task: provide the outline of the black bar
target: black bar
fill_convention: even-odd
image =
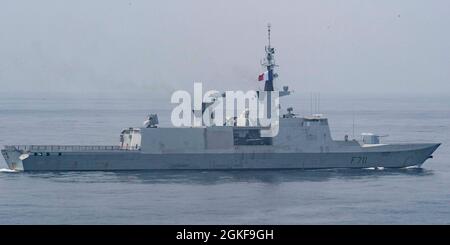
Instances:
[[[343,226],[262,226],[255,225],[221,226],[192,225],[184,226],[171,225],[161,226],[122,226],[118,225],[102,226],[20,226],[10,225],[0,227],[2,235],[2,243],[9,240],[14,241],[37,242],[41,241],[50,242],[164,242],[205,244],[242,242],[256,244],[273,244],[290,241],[301,242],[391,242],[407,241],[416,242],[450,241],[450,231],[449,226],[357,226],[353,225]],[[207,238],[204,232],[210,233]],[[258,236],[255,234],[259,231]]]

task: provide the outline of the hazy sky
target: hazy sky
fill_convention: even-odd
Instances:
[[[280,67],[278,85],[289,84],[295,91],[331,93],[441,93],[450,95],[450,1],[377,0],[370,1],[354,0],[269,1],[257,0],[250,1],[176,0],[155,1],[147,0],[38,0],[0,0],[0,93],[54,93],[59,92],[116,94],[123,91],[123,96],[136,91],[154,96],[165,95],[176,89],[191,89],[194,81],[202,82],[210,89],[251,89],[264,85],[256,81],[257,76],[262,70],[260,63],[266,42],[266,26],[269,21],[272,25],[272,43],[277,48],[276,59]]]

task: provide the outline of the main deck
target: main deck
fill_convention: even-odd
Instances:
[[[100,152],[121,151],[139,151],[139,148],[134,149],[126,148],[116,145],[6,145],[3,149],[10,151],[16,151],[36,153],[45,152]]]

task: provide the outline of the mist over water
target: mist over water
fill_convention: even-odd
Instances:
[[[193,81],[202,82],[210,89],[226,90],[231,87],[246,90],[262,85],[257,83],[257,75],[263,71],[260,63],[267,40],[266,26],[269,21],[272,25],[272,44],[276,49],[277,72],[282,85],[290,85],[295,91],[316,91],[332,93],[419,94],[449,94],[450,35],[447,31],[450,20],[450,2],[446,0],[421,1],[417,0],[383,0],[371,1],[349,0],[344,2],[333,0],[308,1],[304,0],[288,0],[277,2],[266,0],[227,1],[185,0],[148,1],[142,0],[69,0],[65,1],[45,0],[36,1],[30,0],[12,1],[4,0],[0,9],[0,73],[1,95],[8,95],[13,91],[19,94],[49,93],[54,94],[108,94],[120,97],[125,93],[141,91],[153,97],[168,95],[175,90],[192,88]]]
[[[420,224],[439,224],[450,223],[450,190],[450,165],[448,160],[450,156],[450,98],[426,96],[340,96],[322,95],[320,110],[328,118],[334,139],[343,139],[346,133],[352,138],[353,127],[358,140],[361,132],[371,132],[390,135],[383,142],[441,142],[441,146],[421,169],[375,170],[267,171],[151,171],[105,172],[8,172],[2,158],[0,162],[0,224],[236,224]],[[148,113],[158,113],[162,126],[169,126],[171,107],[168,100],[154,100],[145,97],[89,98],[58,98],[54,96],[14,97],[0,98],[0,145],[11,144],[118,144],[121,128],[141,125]],[[301,116],[310,114],[310,95],[299,93],[287,98],[281,98],[282,112],[289,104]]]

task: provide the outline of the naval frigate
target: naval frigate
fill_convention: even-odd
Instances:
[[[439,147],[440,143],[384,144],[380,142],[380,135],[365,133],[359,141],[346,137],[342,140],[333,140],[331,134],[327,118],[320,114],[303,117],[297,117],[289,106],[287,112],[279,117],[278,134],[269,136],[263,134],[264,127],[239,125],[234,122],[218,126],[182,127],[159,127],[157,114],[150,114],[142,128],[125,128],[120,135],[120,143],[116,145],[7,145],[0,151],[10,169],[21,171],[82,171],[87,170],[98,171],[121,170],[232,170],[255,169],[321,169],[344,168],[399,168],[421,166],[427,159],[432,158],[432,153]],[[270,45],[270,26],[268,27],[269,42],[265,49],[266,55],[263,65],[266,70],[264,82],[264,91],[274,91],[274,81],[278,76],[274,71],[276,66],[274,60],[275,49]],[[289,88],[285,85],[278,95],[283,96],[290,94]]]

